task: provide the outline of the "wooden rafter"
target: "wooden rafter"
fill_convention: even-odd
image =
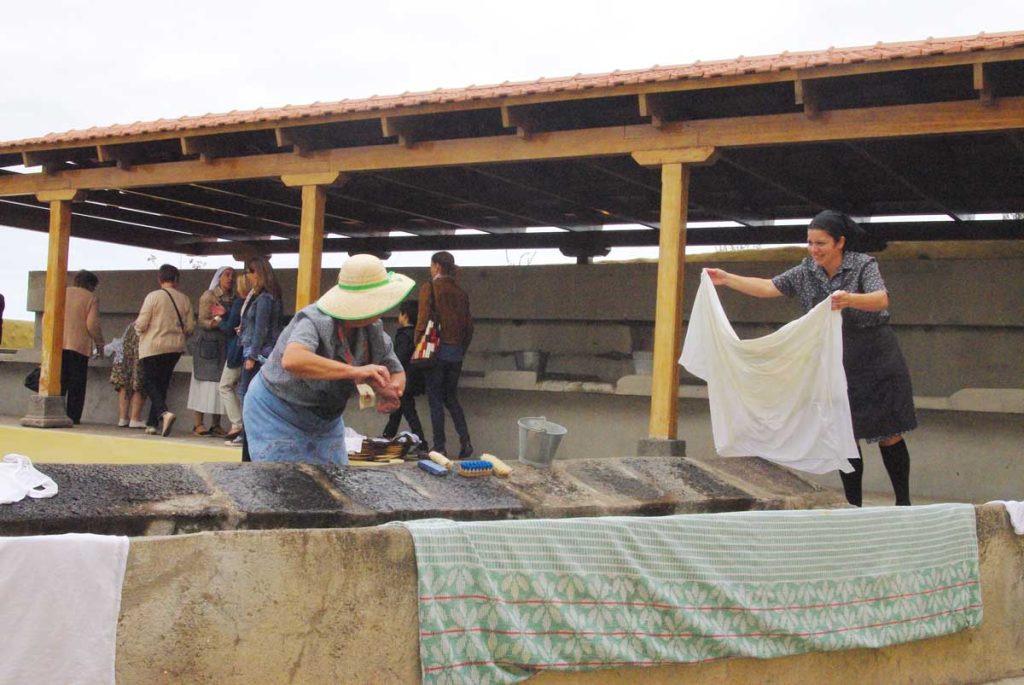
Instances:
[[[595,219],[597,223],[605,223],[608,218],[617,219],[622,223],[634,223],[652,228],[657,227],[648,220],[626,215],[619,212],[593,206],[591,202],[576,198],[569,197],[561,193],[556,193],[534,185],[511,178],[493,169],[471,168],[472,172],[527,191],[531,194],[548,197],[589,212]],[[568,230],[577,230],[576,227],[562,223],[545,224]]]
[[[752,164],[739,162],[730,156],[723,154],[719,156],[719,161],[732,167],[751,177],[804,203],[819,210],[825,209],[835,204],[823,198],[811,198],[785,185],[753,168]]]
[[[862,146],[855,143],[847,142],[846,147],[864,159],[898,183],[919,197],[940,212],[949,216],[955,221],[962,221],[961,217],[938,198],[927,192],[915,183],[908,179],[905,172],[901,172],[894,169],[888,164],[866,150]]]
[[[504,207],[498,207],[490,201],[485,203],[470,197],[426,187],[420,183],[413,183],[394,178],[383,174],[372,174],[371,177],[383,183],[391,184],[461,204],[471,204],[487,211],[499,214],[523,223],[526,226],[541,226],[550,224],[544,220],[523,214],[519,211]],[[487,228],[477,225],[478,229],[487,232]]]

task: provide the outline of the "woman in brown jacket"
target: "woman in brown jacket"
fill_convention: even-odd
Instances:
[[[455,282],[456,266],[452,254],[443,250],[432,255],[430,269],[431,281],[420,288],[416,340],[423,336],[432,308],[435,313],[435,322],[439,324],[441,345],[433,366],[426,371],[426,387],[430,409],[434,450],[446,455],[445,408],[450,413],[460,440],[459,459],[471,458],[473,451],[468,426],[457,393],[464,355],[469,346],[473,333],[473,325],[467,293]]]

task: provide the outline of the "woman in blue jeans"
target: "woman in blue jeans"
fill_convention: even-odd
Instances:
[[[280,333],[283,308],[281,297],[281,290],[272,267],[264,256],[251,258],[247,263],[247,276],[250,292],[242,307],[238,338],[243,354],[242,370],[237,392],[244,411],[244,399],[250,384],[272,351]],[[250,461],[243,434],[234,439],[243,445],[243,461]]]
[[[416,340],[421,338],[433,311],[435,321],[440,327],[440,345],[434,365],[426,371],[426,385],[432,425],[433,450],[446,455],[445,408],[450,414],[460,441],[459,459],[471,458],[473,451],[468,426],[457,393],[464,355],[474,334],[467,293],[456,283],[457,268],[452,254],[443,250],[432,255],[430,268],[431,280],[420,288]]]

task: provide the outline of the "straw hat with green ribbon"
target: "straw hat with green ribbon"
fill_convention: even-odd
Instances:
[[[415,282],[407,276],[387,271],[379,258],[368,254],[357,254],[349,258],[340,269],[337,285],[324,294],[316,303],[320,311],[336,319],[345,320],[361,320],[376,317],[398,305],[415,286]]]

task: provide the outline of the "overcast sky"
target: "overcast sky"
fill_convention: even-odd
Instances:
[[[17,0],[0,4],[0,140],[19,139],[73,129],[191,115],[453,87],[636,68],[793,51],[1024,29],[1024,0],[826,0],[614,2],[590,0],[584,2],[519,0],[515,2],[382,0],[374,3],[246,0],[121,1]],[[0,250],[0,289],[7,297],[7,318],[28,318],[24,308],[27,271],[45,269],[46,235],[0,226],[3,242],[19,249]],[[153,260],[190,265],[180,256],[73,239],[69,255],[70,269],[151,268]],[[490,250],[472,261],[550,261],[552,256]],[[424,255],[396,255],[389,264],[422,263]],[[295,262],[280,256],[273,263],[288,267]],[[212,267],[226,261],[209,257],[204,265]]]

